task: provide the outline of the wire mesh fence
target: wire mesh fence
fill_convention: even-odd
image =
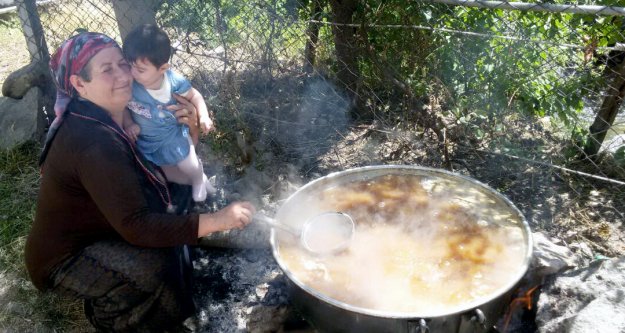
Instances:
[[[216,117],[220,133],[213,138],[216,144],[227,145],[237,152],[233,162],[261,165],[291,163],[304,174],[376,163],[418,164],[449,169],[475,177],[509,196],[522,210],[534,228],[558,232],[566,242],[590,244],[591,250],[611,254],[624,253],[623,230],[625,194],[625,116],[619,113],[625,89],[625,10],[608,1],[572,5],[558,0],[548,4],[439,0],[404,1],[306,0],[201,1],[197,0],[90,1],[62,0],[37,8],[49,50],[53,50],[65,39],[80,30],[100,31],[123,41],[124,30],[138,23],[154,21],[167,31],[176,50],[170,64],[186,76],[203,95]]]

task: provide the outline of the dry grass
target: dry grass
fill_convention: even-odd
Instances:
[[[52,329],[65,332],[85,332],[89,330],[89,324],[82,314],[82,304],[76,301],[61,301],[57,296],[38,292],[30,282],[23,261],[25,239],[34,216],[36,197],[39,180],[39,173],[36,161],[39,150],[38,145],[31,143],[9,151],[0,152],[0,332],[46,332]]]

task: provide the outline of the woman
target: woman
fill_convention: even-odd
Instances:
[[[122,120],[131,96],[132,79],[129,65],[123,57],[119,45],[107,36],[96,33],[83,33],[66,40],[51,58],[50,66],[59,95],[55,107],[58,116],[51,129],[41,160],[42,176],[35,219],[26,244],[26,264],[33,283],[39,290],[49,290],[85,300],[85,312],[91,323],[100,331],[155,332],[167,330],[179,324],[193,313],[193,304],[182,275],[176,247],[185,244],[195,244],[198,238],[212,232],[244,227],[250,222],[255,209],[248,201],[234,203],[213,214],[193,214],[180,216],[166,213],[172,206],[169,190],[162,174],[135,151],[133,145],[122,129]],[[181,105],[174,109],[182,122],[195,118],[192,104],[179,97]]]

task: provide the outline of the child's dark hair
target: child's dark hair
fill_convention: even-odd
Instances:
[[[158,68],[169,61],[171,54],[171,45],[170,40],[165,32],[154,24],[143,24],[133,29],[126,37],[123,43],[123,52],[125,57],[131,64],[136,62],[139,59],[145,58]]]

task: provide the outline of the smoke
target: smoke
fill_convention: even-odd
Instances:
[[[284,199],[308,182],[308,172],[318,159],[334,146],[349,125],[349,101],[332,83],[319,77],[303,82],[291,79],[274,83],[258,95],[257,103],[253,103],[245,112],[248,116],[249,125],[254,132],[253,144],[255,149],[255,159],[245,172],[244,178],[237,181],[236,191],[240,193],[242,198],[256,200],[270,191],[273,201]],[[271,198],[264,198],[261,206],[272,206]],[[262,88],[257,86],[257,90]]]
[[[346,97],[338,92],[332,83],[320,78],[307,82],[299,98],[300,103],[295,103],[292,108],[280,115],[281,121],[277,123],[275,132],[271,133],[286,155],[292,156],[294,164],[301,166],[312,161],[332,147],[340,133],[346,129],[349,120],[348,113],[349,103]]]
[[[241,111],[246,117],[246,121],[251,131],[246,143],[254,147],[254,157],[241,176],[231,184],[231,192],[230,199],[239,199],[252,201],[258,207],[264,207],[270,211],[277,210],[280,200],[287,197],[308,182],[306,171],[321,156],[334,146],[349,124],[349,100],[330,82],[319,76],[302,82],[292,78],[287,78],[263,85],[259,82],[251,82],[249,87],[241,89],[247,93],[246,99],[253,102],[246,103]]]

